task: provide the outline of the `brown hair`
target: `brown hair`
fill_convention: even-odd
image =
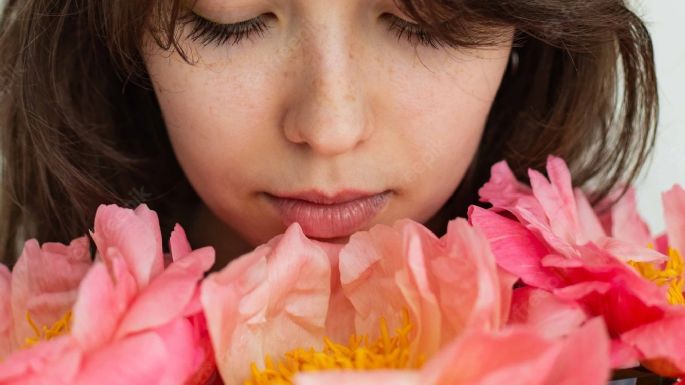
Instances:
[[[6,263],[12,263],[24,238],[35,237],[42,241],[66,241],[87,232],[98,204],[108,202],[132,206],[144,200],[159,213],[164,228],[177,219],[179,207],[191,207],[197,200],[172,153],[157,101],[141,60],[141,38],[148,30],[163,49],[180,49],[177,25],[185,10],[181,0],[119,1],[87,0],[9,0],[3,12],[0,27],[0,113],[3,191],[0,202],[0,250]],[[658,105],[651,39],[642,21],[619,0],[541,0],[519,1],[448,0],[397,0],[398,4],[433,35],[452,46],[477,46],[493,43],[488,34],[493,26],[513,26],[517,32],[512,58],[489,117],[481,146],[466,178],[441,212],[439,227],[477,201],[477,189],[488,177],[491,164],[505,158],[521,178],[529,167],[541,169],[548,154],[562,156],[570,165],[576,186],[592,182],[598,201],[619,181],[632,182],[653,147]]]

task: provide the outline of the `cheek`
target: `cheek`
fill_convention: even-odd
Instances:
[[[176,155],[189,180],[206,200],[229,199],[225,191],[231,191],[230,196],[249,191],[250,184],[259,171],[252,168],[269,148],[274,139],[269,128],[272,113],[268,111],[271,105],[268,83],[259,71],[243,71],[228,61],[223,61],[221,65],[208,65],[201,63],[191,66],[176,56],[148,55],[146,62],[164,117],[170,139]],[[223,191],[218,199],[216,193],[203,194],[207,190]]]
[[[407,200],[414,203],[410,205],[408,215],[425,222],[440,209],[461,182],[476,152],[482,133],[508,61],[508,47],[477,54],[471,53],[454,56],[449,59],[435,59],[426,67],[440,69],[433,71],[424,71],[396,68],[395,72],[403,72],[407,74],[404,78],[399,78],[392,88],[394,105],[386,107],[394,110],[394,124],[403,128],[401,132],[404,147],[402,153],[407,159],[403,163],[406,167],[401,175],[401,183],[404,187]]]

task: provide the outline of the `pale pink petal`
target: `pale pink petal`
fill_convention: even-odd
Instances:
[[[553,157],[549,157],[547,163],[547,172],[549,176],[549,181],[540,173],[534,170],[529,170],[529,177],[534,196],[541,205],[549,221],[550,226],[553,233],[564,241],[571,244],[588,242],[581,238],[581,231],[578,222],[577,211],[570,173],[563,160]]]
[[[582,308],[577,302],[568,300],[563,300],[551,293],[546,291],[529,287],[525,287],[514,290],[512,309],[509,320],[510,324],[524,324],[533,327],[540,332],[541,335],[548,338],[555,338],[567,335],[576,329],[586,321],[588,317]]]
[[[640,244],[633,242],[628,242],[614,238],[607,237],[598,239],[595,242],[598,247],[604,250],[626,262],[630,261],[637,262],[659,262],[664,261],[668,258],[663,254],[653,249],[651,249],[645,244]]]
[[[196,293],[198,282],[203,278],[203,274],[214,264],[214,249],[209,247],[193,251],[178,259],[170,265],[148,285],[144,291],[137,296],[128,308],[124,317],[121,321],[114,338],[121,338],[128,334],[154,328],[167,323],[176,318],[181,317]]]
[[[606,385],[610,377],[610,358],[609,349],[610,343],[605,326],[601,318],[595,318],[568,336],[563,343],[563,347],[550,371],[546,376],[545,385]]]
[[[449,313],[441,311],[440,305],[444,304],[437,298],[441,290],[454,288],[454,282],[449,281],[450,277],[443,279],[435,274],[442,266],[435,266],[438,262],[435,257],[442,254],[438,245],[440,241],[436,236],[423,226],[415,222],[405,221],[401,226],[405,248],[406,266],[397,276],[397,281],[414,319],[416,336],[413,341],[416,354],[420,352],[429,356],[435,354],[446,339],[450,339],[454,333],[446,327]],[[454,298],[454,290],[449,298]],[[444,264],[448,264],[447,257]],[[468,253],[469,249],[463,251]]]
[[[436,257],[446,254],[443,242],[421,224],[406,219],[395,222],[392,226],[378,225],[367,231],[354,234],[347,245],[340,251],[340,269],[343,290],[354,308],[355,315],[355,332],[360,335],[368,335],[372,340],[379,335],[378,326],[381,318],[386,321],[390,330],[394,330],[401,325],[403,311],[409,312],[415,336],[412,347],[412,354],[424,353],[429,356],[438,350],[443,340],[455,334],[445,326],[447,319],[441,315],[440,304],[436,296],[439,286],[432,264]],[[336,317],[336,309],[331,309],[331,316]]]
[[[68,337],[62,337],[38,344],[29,349],[19,350],[0,363],[0,385],[72,385],[81,363],[81,352],[74,340]]]
[[[249,374],[250,364],[254,362],[260,366],[266,353],[278,358],[288,351],[297,347],[307,346],[320,347],[324,334],[330,294],[330,275],[331,267],[328,254],[305,237],[299,225],[294,222],[277,242],[259,247],[254,251],[233,261],[220,272],[210,275],[202,284],[202,300],[217,360],[217,365],[227,385],[240,384]]]
[[[348,243],[341,250],[339,256],[340,279],[344,293],[354,307],[355,319],[355,329],[361,334],[378,335],[379,318],[383,317],[388,323],[391,331],[400,325],[402,310],[411,311],[415,317],[418,306],[418,294],[414,294],[410,299],[413,303],[407,303],[407,299],[399,284],[410,287],[412,286],[408,273],[405,269],[405,252],[403,235],[398,229],[385,225],[373,226],[369,231],[358,232],[352,235]],[[401,222],[396,224],[401,227]],[[401,282],[396,281],[401,278]]]
[[[329,307],[329,314],[334,315],[327,317],[326,324],[326,334],[332,341],[346,341],[350,335],[355,334],[355,312],[353,306],[343,291],[340,277],[339,260],[339,256],[340,252],[345,245],[313,240],[311,241],[323,250],[328,256],[332,266]]]
[[[634,189],[630,188],[620,200],[614,204],[611,210],[611,221],[612,225],[611,236],[622,241],[630,243],[638,246],[647,247],[649,243],[653,242],[650,234],[649,227],[640,215],[637,210],[636,193]]]
[[[472,224],[480,229],[488,239],[490,246],[499,266],[519,277],[527,284],[545,289],[551,289],[561,285],[561,278],[552,270],[541,266],[541,259],[550,253],[550,249],[546,246],[529,230],[520,224],[488,210],[473,206],[469,209],[469,219]]]
[[[12,340],[13,323],[11,307],[11,274],[6,266],[0,264],[0,363],[10,354],[13,345]]]
[[[81,366],[77,380],[72,383],[76,385],[155,385],[160,384],[167,366],[165,361],[172,359],[166,349],[164,341],[154,331],[129,337],[112,343],[88,355]],[[178,384],[183,384],[184,379],[178,379]]]
[[[608,339],[603,325],[600,320],[596,320],[563,339],[550,340],[542,337],[532,328],[511,326],[497,333],[475,332],[466,334],[430,361],[422,371],[425,374],[423,384],[476,385],[549,385],[566,384],[605,385],[610,375],[609,364]]]
[[[506,162],[502,161],[492,166],[490,179],[485,185],[480,188],[479,193],[481,201],[491,203],[494,207],[506,209],[515,206],[518,200],[523,197],[530,196],[531,192],[530,188],[518,181]]]
[[[122,208],[115,205],[101,205],[96,212],[94,230],[92,236],[101,255],[108,264],[109,248],[115,248],[123,256],[132,272],[138,285],[141,289],[163,270],[164,266],[160,228],[157,214],[143,204],[134,210]]]
[[[192,249],[187,239],[186,234],[183,228],[178,224],[176,224],[171,234],[170,239],[170,249],[173,261],[175,261],[186,256],[191,253]]]
[[[495,258],[484,234],[477,228],[470,227],[465,219],[460,218],[449,222],[446,234],[441,239],[447,246],[447,254],[434,259],[431,265],[439,288],[439,297],[443,315],[449,320],[457,335],[465,328],[481,328],[485,330],[496,330],[505,323],[508,313],[502,313],[503,309],[500,305],[504,298],[509,299],[512,286],[506,286],[501,283],[507,283],[513,285],[513,281],[500,274],[495,263]],[[460,293],[459,297],[453,294]]]
[[[77,339],[85,351],[93,350],[109,342],[112,338],[120,320],[134,295],[136,284],[133,277],[126,268],[122,257],[112,257],[112,275],[107,271],[107,267],[100,262],[95,263],[84,279],[80,288],[80,294],[73,311],[73,322],[71,334]]]
[[[619,339],[613,339],[610,346],[611,354],[611,367],[615,369],[624,369],[633,368],[639,366],[639,353],[633,346],[624,342]]]
[[[529,329],[510,327],[497,333],[480,331],[468,332],[429,361],[423,369],[423,384],[448,385],[542,385],[546,374],[552,369],[561,347],[555,346]]]
[[[607,236],[607,234],[595,211],[584,192],[580,189],[576,188],[574,191],[577,213],[577,217],[580,230],[583,234],[582,239],[593,241],[601,237]]]
[[[505,270],[498,266],[497,268],[499,279],[500,290],[501,306],[500,314],[504,317],[508,317],[511,312],[511,308],[513,300],[513,289],[519,280],[519,278],[513,274]]]
[[[14,327],[14,349],[24,344],[24,339],[35,336],[33,330],[27,320],[27,312],[38,326],[51,326],[61,318],[70,310],[76,300],[77,290],[80,283],[91,264],[88,239],[82,237],[73,240],[68,246],[56,243],[46,243],[41,247],[36,240],[30,240],[26,242],[23,251],[13,269],[11,284],[11,298]]]
[[[194,329],[194,325],[187,319],[182,318],[178,318],[154,331],[159,335],[165,346],[166,354],[167,358],[163,361],[166,366],[163,376],[158,383],[160,385],[183,385],[197,371],[204,360],[204,351],[198,348],[201,342]]]
[[[683,255],[685,255],[685,190],[679,185],[675,185],[672,189],[662,194],[665,221],[666,222],[669,245],[677,250]]]
[[[204,313],[198,313],[188,318],[192,326],[195,352],[190,354],[197,360],[193,365],[197,368],[191,377],[187,380],[186,385],[219,385],[224,383],[221,381],[217,371],[213,349],[211,345],[211,341],[207,327],[206,319]]]
[[[425,382],[423,382],[419,372],[415,371],[383,370],[376,370],[372,371],[340,371],[306,372],[300,373],[295,376],[293,381],[295,385],[396,385],[432,385]]]
[[[621,336],[621,340],[635,347],[639,353],[644,364],[661,375],[671,377],[679,377],[685,375],[685,326],[685,311],[680,310],[674,314],[669,315],[660,321],[646,324],[625,333]]]

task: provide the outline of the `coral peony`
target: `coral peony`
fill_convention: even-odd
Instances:
[[[31,262],[37,256],[34,242],[28,244],[16,267],[28,266],[26,272],[15,269],[10,279],[5,271],[0,288],[6,287],[8,279],[12,281],[12,311],[21,312],[28,308],[29,315],[35,309],[49,308],[51,297],[43,295],[41,290],[52,287],[58,290],[68,287],[75,289],[83,272],[87,271],[76,292],[62,301],[63,296],[54,296],[56,313],[44,312],[46,318],[35,318],[48,324],[61,312],[71,315],[60,319],[62,336],[48,333],[55,327],[35,327],[37,332],[46,331],[35,337],[35,346],[16,351],[0,363],[0,384],[183,384],[211,359],[211,350],[203,349],[203,322],[199,300],[199,281],[214,262],[214,249],[205,248],[192,251],[181,228],[177,226],[171,237],[172,262],[165,268],[158,220],[154,212],[142,204],[135,211],[114,206],[101,206],[96,214],[93,236],[98,250],[96,261],[89,268],[86,259],[87,242],[84,238],[72,242],[70,252],[52,245],[44,246],[43,253],[51,250],[53,261],[41,265]],[[58,277],[69,272],[69,285],[44,284],[23,284],[27,277]],[[64,268],[67,261],[77,260],[85,266],[70,270]],[[14,321],[11,334],[16,344],[20,321]],[[14,292],[15,279],[18,285],[32,289]]]
[[[202,300],[220,373],[228,385],[286,383],[309,384],[345,383],[450,384],[491,384],[504,382],[546,384],[572,383],[579,375],[583,384],[605,384],[609,374],[608,341],[602,321],[590,321],[584,328],[567,331],[566,337],[540,335],[529,325],[504,326],[509,316],[513,277],[498,269],[485,238],[463,220],[452,221],[445,236],[438,238],[423,226],[409,220],[401,220],[392,226],[378,225],[370,230],[353,234],[347,244],[336,249],[306,238],[297,224],[292,224],[283,235],[232,262],[220,272],[210,275],[202,285]]]
[[[679,305],[682,300],[682,260],[677,252],[671,251],[668,256],[660,253],[664,248],[653,249],[650,244],[664,243],[652,238],[644,222],[637,214],[634,202],[634,192],[630,190],[606,215],[598,216],[580,189],[572,190],[569,170],[561,159],[550,157],[547,166],[549,181],[537,171],[529,171],[531,189],[517,182],[505,162],[493,166],[493,177],[481,190],[481,199],[494,205],[491,211],[472,206],[469,213],[470,222],[482,228],[489,240],[499,265],[519,277],[528,285],[551,292],[561,301],[577,301],[589,316],[603,316],[613,338],[613,367],[625,367],[635,365],[638,359],[662,375],[675,376],[685,374],[685,363],[680,346],[685,346],[685,336],[681,331],[685,325],[685,308]],[[666,215],[670,233],[678,234],[685,214],[678,202],[677,193],[669,193],[674,197],[666,200]],[[538,305],[547,303],[539,300]]]

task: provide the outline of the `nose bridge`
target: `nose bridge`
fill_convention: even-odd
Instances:
[[[285,128],[287,138],[292,142],[308,144],[314,151],[327,155],[335,155],[351,150],[370,135],[366,111],[363,75],[359,66],[360,44],[352,33],[353,29],[344,25],[338,17],[306,23],[300,31],[299,48],[297,53],[300,57],[298,66],[300,74],[295,91],[296,97],[290,105]]]

